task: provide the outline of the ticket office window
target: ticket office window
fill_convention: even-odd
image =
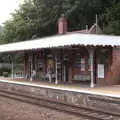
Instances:
[[[74,75],[73,79],[75,80],[84,81],[90,80],[90,76],[88,74],[88,57],[79,57],[79,59],[77,59],[74,65]]]
[[[84,57],[80,57],[80,58],[76,60],[74,64],[74,68],[78,69],[79,72],[85,72],[86,70],[86,58]]]
[[[90,57],[84,57],[80,58],[80,67],[81,65],[80,70],[82,72],[90,72],[91,70],[91,61]]]

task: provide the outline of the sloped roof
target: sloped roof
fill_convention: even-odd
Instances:
[[[120,46],[120,36],[113,36],[103,35],[87,34],[74,33],[72,34],[59,35],[50,37],[42,38],[34,40],[27,41],[21,42],[12,43],[3,45],[0,45],[0,52],[5,52],[20,51],[33,50],[45,48],[60,47],[70,46],[74,45],[87,46],[109,46],[113,47],[116,46]]]
[[[94,23],[88,31],[88,33],[93,34],[102,34],[102,31],[99,25],[95,23],[95,25]]]
[[[67,32],[67,34],[75,33],[79,33],[92,34],[102,34],[103,33],[99,25],[95,23],[89,28],[91,29],[84,29],[76,31]]]

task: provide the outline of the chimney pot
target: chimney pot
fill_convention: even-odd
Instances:
[[[64,14],[62,14],[58,21],[58,34],[63,34],[67,33],[67,20]]]

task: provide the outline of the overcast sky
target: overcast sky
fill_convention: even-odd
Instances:
[[[0,25],[10,18],[10,13],[14,12],[15,9],[18,9],[19,4],[24,0],[0,0]]]

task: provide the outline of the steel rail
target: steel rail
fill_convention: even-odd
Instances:
[[[46,98],[36,96],[32,95],[31,96],[27,94],[23,93],[22,94],[18,92],[12,92],[8,91],[10,92],[4,90],[0,90],[0,96],[5,97],[11,99],[17,100],[23,102],[35,105],[45,107],[52,109],[58,110],[59,111],[66,112],[70,114],[81,116],[92,119],[93,120],[118,120],[120,119],[120,115],[119,114],[115,114],[103,112],[96,110],[91,109],[78,106],[68,104],[54,100]]]

